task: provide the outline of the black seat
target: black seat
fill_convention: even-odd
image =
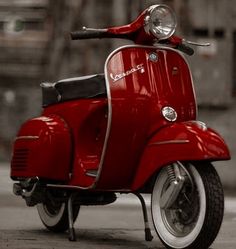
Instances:
[[[106,97],[106,92],[105,79],[104,74],[98,74],[96,75],[92,75],[81,77],[72,78],[61,80],[55,83],[41,83],[42,90],[43,100],[43,107],[62,102],[75,99],[87,98],[102,97]]]

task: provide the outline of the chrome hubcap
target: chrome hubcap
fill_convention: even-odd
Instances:
[[[178,197],[173,205],[169,208],[165,209],[165,208],[161,209],[161,213],[163,221],[166,227],[170,233],[177,237],[183,237],[191,233],[195,226],[198,219],[200,207],[199,196],[197,190],[190,180],[187,179],[185,182],[183,187]],[[169,181],[167,180],[163,189],[162,194],[164,193],[169,186]]]

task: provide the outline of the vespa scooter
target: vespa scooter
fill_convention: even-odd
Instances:
[[[146,240],[153,240],[148,223],[146,205],[141,193],[151,193],[151,211],[154,228],[160,239],[167,248],[179,249],[190,248],[208,248],[216,238],[222,222],[224,209],[224,199],[222,186],[218,175],[212,164],[213,161],[231,159],[227,146],[219,134],[197,119],[197,108],[190,69],[182,53],[192,55],[193,51],[184,39],[173,35],[176,27],[176,16],[167,5],[153,5],[142,12],[135,21],[128,25],[103,29],[95,29],[83,28],[83,30],[71,33],[72,39],[113,38],[131,39],[135,44],[121,47],[112,52],[105,62],[104,73],[62,80],[54,83],[42,83],[43,101],[43,111],[41,116],[30,120],[23,124],[15,140],[11,168],[11,178],[15,181],[13,189],[15,194],[23,197],[28,206],[36,206],[43,224],[51,231],[58,232],[69,230],[69,240],[75,240],[74,222],[78,215],[81,205],[105,205],[115,201],[118,193],[133,193],[141,200],[144,216]]]

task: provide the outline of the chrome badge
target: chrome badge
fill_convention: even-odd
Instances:
[[[135,73],[133,72],[137,72],[144,73],[145,72],[144,65],[142,64],[141,64],[137,65],[137,66],[130,69],[125,72],[119,74],[113,75],[113,73],[110,73],[110,77],[113,81],[114,82],[115,82],[129,75]]]
[[[167,120],[172,122],[176,121],[177,117],[177,113],[174,108],[167,106],[163,108],[161,112],[162,112],[163,117]]]
[[[153,62],[157,62],[158,61],[158,57],[157,53],[153,52],[148,55],[149,60]]]

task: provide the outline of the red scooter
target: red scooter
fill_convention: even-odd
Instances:
[[[212,165],[212,161],[230,159],[230,153],[223,139],[213,130],[197,119],[197,109],[191,74],[188,65],[181,52],[192,55],[193,51],[183,39],[173,35],[176,27],[176,17],[167,5],[153,5],[142,12],[134,22],[125,26],[102,29],[94,29],[84,28],[80,31],[71,33],[72,39],[111,38],[120,38],[132,40],[135,44],[121,47],[112,52],[105,62],[104,73],[62,80],[55,83],[42,83],[44,111],[41,116],[30,120],[23,124],[15,140],[11,168],[11,177],[14,181],[14,193],[23,197],[29,207],[36,205],[43,224],[51,231],[58,232],[69,230],[69,240],[75,240],[74,222],[78,215],[81,205],[105,205],[115,201],[118,193],[133,193],[140,199],[144,215],[146,240],[152,240],[151,231],[148,224],[147,209],[141,193],[151,193],[151,210],[154,227],[157,234],[167,248],[208,248],[218,234],[222,221],[224,209],[224,199],[222,186],[216,171]]]

